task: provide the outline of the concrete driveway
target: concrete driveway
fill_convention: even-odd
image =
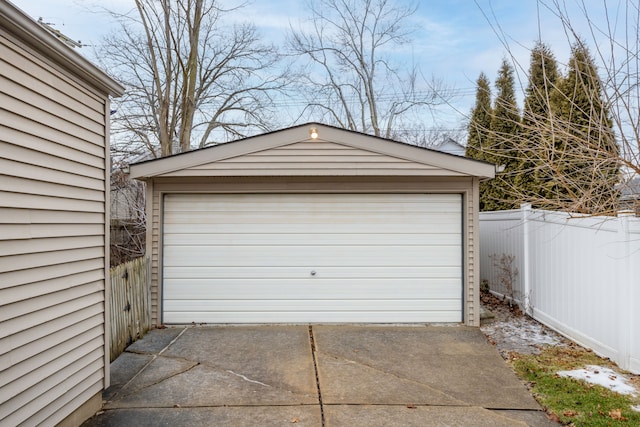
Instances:
[[[477,328],[454,326],[208,326],[153,330],[112,363],[112,385],[104,394],[104,411],[84,424],[88,426],[197,426],[220,425],[247,426],[281,426],[294,424],[302,426],[499,426],[552,425],[523,385]]]

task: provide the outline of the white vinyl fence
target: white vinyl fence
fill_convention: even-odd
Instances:
[[[525,204],[520,210],[480,213],[480,234],[481,280],[486,280],[492,292],[512,297],[535,319],[601,355],[613,359],[621,368],[640,374],[640,218],[622,214],[617,217],[577,217],[564,213],[532,209]],[[506,280],[508,271],[513,279]],[[509,266],[508,257],[514,261]],[[513,293],[508,287],[511,282]]]

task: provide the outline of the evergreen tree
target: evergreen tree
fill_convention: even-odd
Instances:
[[[481,190],[481,201],[483,210],[500,210],[517,208],[519,199],[515,186],[515,177],[517,173],[519,164],[518,140],[520,129],[520,117],[517,106],[515,92],[514,70],[505,58],[500,68],[495,85],[497,92],[490,124],[490,129],[486,160],[505,168],[491,181],[482,183]]]
[[[488,144],[488,137],[491,120],[492,111],[491,102],[490,83],[486,75],[482,72],[477,80],[477,88],[475,104],[471,115],[471,119],[468,126],[468,136],[465,155],[467,157],[480,160],[486,160],[484,151]]]
[[[619,150],[616,143],[609,111],[603,100],[602,84],[598,76],[595,64],[588,49],[582,42],[578,41],[573,46],[566,77],[559,82],[558,89],[552,93],[552,103],[554,127],[554,151],[551,163],[554,170],[553,177],[545,183],[546,197],[567,208],[577,212],[592,213],[612,212],[616,210],[618,197],[615,187],[619,178]]]
[[[548,166],[547,160],[549,151],[549,145],[552,141],[551,130],[549,126],[551,113],[550,95],[555,89],[560,76],[555,58],[549,47],[542,42],[538,42],[532,50],[529,72],[528,83],[525,94],[522,122],[522,133],[519,146],[520,158],[517,174],[515,178],[515,183],[523,201],[528,201],[539,207],[548,207],[544,200],[544,171]]]

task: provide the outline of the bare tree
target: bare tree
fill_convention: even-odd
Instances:
[[[604,2],[595,5],[581,0],[569,3],[563,0],[537,0],[538,9],[554,16],[565,31],[566,42],[572,49],[571,59],[567,62],[568,76],[556,80],[552,75],[545,76],[533,95],[541,105],[533,110],[525,109],[518,155],[523,168],[518,173],[546,181],[546,187],[534,192],[516,184],[510,190],[511,199],[530,203],[543,208],[596,215],[614,214],[618,208],[619,191],[612,191],[614,187],[624,186],[628,180],[640,174],[640,56],[640,9],[636,1]],[[526,75],[528,71],[518,62],[516,54],[507,41],[512,38],[503,33],[499,24],[493,15],[485,13],[512,59],[517,71]],[[540,22],[540,40],[545,40],[544,23]],[[521,81],[530,82],[531,75]],[[554,58],[543,58],[547,63]]]
[[[308,62],[302,85],[309,99],[305,113],[333,123],[344,128],[391,138],[395,128],[402,128],[400,121],[410,113],[442,103],[447,95],[443,84],[437,81],[424,79],[417,68],[402,69],[396,64],[389,53],[409,43],[412,31],[408,19],[417,11],[415,6],[396,5],[392,0],[317,0],[307,2],[311,19],[299,28],[291,30],[288,42],[293,54],[306,58]]]
[[[427,148],[434,148],[450,140],[452,140],[463,145],[466,140],[466,132],[465,125],[461,125],[457,127],[439,125],[427,127],[422,123],[416,123],[410,127],[408,126],[403,126],[403,129],[397,128],[393,130],[391,138],[395,140],[405,142],[414,145]]]
[[[235,9],[223,9],[218,0],[136,0],[134,10],[127,14],[110,13],[120,22],[119,31],[108,36],[97,53],[98,57],[127,89],[126,94],[114,103],[117,112],[112,118],[115,148],[124,155],[151,155],[156,158],[247,135],[251,129],[268,130],[272,111],[271,96],[284,86],[286,70],[279,66],[280,57],[274,47],[260,42],[255,26],[248,24],[226,25],[224,20]]]
[[[116,165],[112,168],[110,193],[111,207],[110,263],[112,267],[145,255],[146,226],[145,203],[145,184],[140,181],[130,180],[128,176],[123,170],[123,165]]]

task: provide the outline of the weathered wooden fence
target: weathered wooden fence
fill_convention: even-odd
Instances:
[[[150,329],[150,309],[148,280],[149,276],[149,262],[145,256],[117,266],[110,269],[111,290],[110,301],[110,320],[111,330],[110,357],[111,361],[115,360],[129,344],[142,337]]]
[[[480,258],[481,280],[487,280],[492,291],[505,295],[511,293],[506,285],[505,270],[511,270],[512,278],[513,296],[533,318],[604,356],[611,358],[622,368],[640,373],[640,273],[640,218],[626,215],[615,217],[575,217],[565,213],[531,209],[528,205],[519,210],[480,213]],[[514,259],[512,265],[504,266],[505,255]]]

